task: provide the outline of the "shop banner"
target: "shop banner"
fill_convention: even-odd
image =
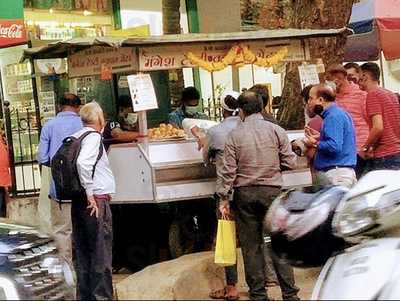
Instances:
[[[105,68],[111,68],[112,73],[129,72],[137,69],[137,63],[135,57],[133,48],[115,48],[98,46],[72,54],[68,58],[68,74],[70,78],[96,75],[100,75]]]
[[[16,45],[23,44],[27,42],[27,36],[26,31],[23,20],[16,20],[0,19],[0,47],[6,47]]]
[[[304,61],[309,59],[309,54],[308,47],[303,47],[301,40],[282,40],[278,41],[247,41],[242,43],[236,42],[198,43],[191,45],[171,45],[159,47],[155,46],[144,47],[139,50],[139,65],[140,71],[150,71],[159,70],[178,69],[186,67],[193,67],[186,55],[190,52],[203,60],[211,62],[221,62],[232,46],[240,44],[246,45],[257,57],[266,58],[275,53],[284,47],[288,47],[289,52],[283,61]]]

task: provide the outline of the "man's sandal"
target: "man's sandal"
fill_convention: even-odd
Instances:
[[[230,300],[232,301],[239,300],[239,295],[238,293],[234,294],[229,294],[226,286],[225,288],[214,291],[213,291],[208,295],[213,299],[221,299]]]
[[[226,299],[227,293],[227,292],[226,288],[222,288],[224,289],[221,289],[210,292],[209,296],[213,299]]]

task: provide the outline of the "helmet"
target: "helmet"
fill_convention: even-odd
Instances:
[[[266,216],[266,226],[271,238],[271,245],[273,250],[278,256],[287,260],[291,265],[299,267],[314,267],[323,265],[332,254],[342,250],[347,246],[343,239],[333,235],[332,226],[332,221],[335,210],[339,202],[348,189],[340,186],[329,186],[312,193],[307,193],[297,190],[290,190],[283,193],[274,200]]]

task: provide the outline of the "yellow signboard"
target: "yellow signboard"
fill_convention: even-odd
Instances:
[[[140,48],[139,53],[139,65],[140,71],[148,71],[159,70],[178,69],[186,67],[194,67],[191,63],[187,56],[188,53],[192,53],[203,60],[216,63],[221,61],[232,47],[240,43],[247,46],[257,57],[266,58],[274,54],[284,47],[288,47],[288,54],[283,61],[302,61],[307,60],[309,55],[303,48],[300,40],[281,40],[277,41],[251,41],[241,42],[235,41],[211,43],[195,43],[191,45],[186,44],[177,46],[177,45],[152,46]]]

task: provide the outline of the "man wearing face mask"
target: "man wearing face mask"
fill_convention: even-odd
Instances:
[[[176,110],[169,114],[168,118],[168,122],[173,125],[179,128],[182,128],[182,122],[185,118],[200,119],[208,119],[208,116],[203,113],[197,111],[197,107],[199,103],[200,98],[200,94],[195,87],[188,87],[183,89],[181,99],[181,105]]]
[[[320,134],[306,130],[306,138],[304,141],[307,146],[316,148],[316,154],[314,162],[314,167],[317,172],[317,178],[321,184],[326,184],[341,185],[351,187],[356,181],[355,168],[357,161],[356,153],[357,155],[355,132],[353,122],[349,114],[337,106],[335,99],[335,94],[329,85],[317,85],[311,88],[309,98],[306,104],[307,113],[312,117],[319,114],[323,119],[323,125]]]
[[[117,120],[112,120],[108,121],[104,129],[103,136],[105,140],[105,145],[109,144],[110,140],[113,142],[131,142],[135,140],[140,136],[136,128],[137,120],[137,115],[133,111],[132,103],[131,98],[127,95],[121,95],[118,100],[118,116]]]

